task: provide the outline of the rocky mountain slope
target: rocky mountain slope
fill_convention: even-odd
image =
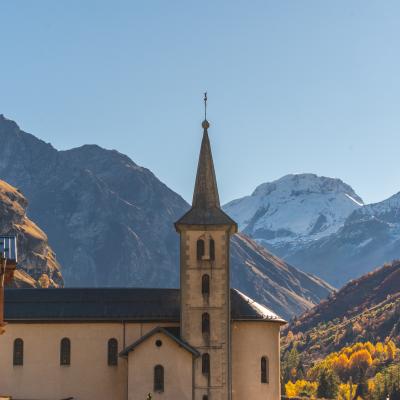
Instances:
[[[56,287],[63,286],[63,280],[60,271],[60,267],[53,252],[48,243],[47,237],[43,231],[33,222],[26,216],[27,201],[23,195],[16,189],[7,183],[0,180],[0,232],[4,235],[17,235],[18,256],[19,260],[18,269],[15,274],[14,286],[21,287],[34,287],[38,286],[51,287]]]
[[[238,288],[245,293],[249,294],[256,293],[259,298],[263,300],[264,304],[270,304],[273,310],[280,315],[288,317],[287,310],[291,310],[293,314],[298,315],[304,310],[310,308],[326,297],[326,293],[332,291],[332,287],[322,280],[313,275],[307,275],[307,279],[305,279],[304,273],[295,268],[269,252],[250,238],[243,234],[236,234],[232,240],[231,253],[232,285]]]
[[[252,195],[232,201],[224,206],[225,211],[238,221],[240,229],[265,246],[286,257],[298,248],[334,233],[343,226],[345,220],[353,211],[361,207],[363,202],[350,186],[337,179],[322,177],[312,174],[299,174],[295,175],[288,175],[270,183],[264,183],[257,187]]]
[[[301,316],[295,319],[285,328],[283,340],[283,350],[295,341],[300,352],[306,349],[305,360],[314,360],[357,341],[383,341],[388,337],[396,342],[400,342],[400,261],[395,261],[350,282],[341,289]]]
[[[15,122],[0,116],[0,137],[4,144],[0,149],[0,176],[23,191],[30,201],[29,213],[43,228],[49,236],[63,267],[63,276],[67,286],[108,286],[177,287],[179,283],[178,237],[172,224],[190,208],[184,200],[156,178],[150,171],[136,164],[126,156],[116,151],[106,150],[92,144],[66,151],[59,151],[33,136],[20,130]],[[232,248],[232,275],[233,285],[245,293],[275,310],[287,318],[310,307],[331,292],[331,287],[318,279],[299,271],[259,248],[254,242],[242,236],[235,238]]]

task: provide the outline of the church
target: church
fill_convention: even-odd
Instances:
[[[5,332],[0,337],[0,395],[22,400],[126,400],[253,400],[280,400],[280,326],[286,322],[273,312],[230,286],[229,248],[231,236],[237,232],[237,225],[221,208],[208,131],[209,123],[206,118],[202,123],[203,133],[192,205],[191,209],[174,224],[180,239],[180,289],[112,288],[10,289],[5,290],[4,310]]]

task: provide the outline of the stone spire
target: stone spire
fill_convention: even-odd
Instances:
[[[206,209],[215,207],[219,208],[220,204],[217,184],[213,161],[211,147],[208,134],[209,122],[205,119],[202,124],[204,130],[198,164],[196,179],[193,197],[192,206],[194,208]]]
[[[237,230],[237,223],[221,210],[216,177],[213,161],[211,147],[208,133],[208,129],[210,125],[206,118],[207,92],[204,96],[205,110],[205,118],[202,124],[203,130],[203,135],[199,158],[195,186],[193,196],[192,206],[190,210],[176,222],[175,226],[178,230],[180,225],[230,225],[235,233]]]

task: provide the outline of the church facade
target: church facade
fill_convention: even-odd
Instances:
[[[180,289],[145,289],[141,288],[107,289],[7,289],[5,295],[5,309],[6,331],[0,338],[0,395],[9,395],[16,399],[54,400],[58,399],[101,400],[146,400],[150,393],[151,399],[178,400],[240,400],[253,399],[278,400],[280,396],[280,325],[286,321],[237,290],[230,288],[229,252],[231,236],[237,231],[237,224],[221,210],[208,132],[209,124],[206,119],[203,123],[203,136],[191,209],[174,224],[180,237]]]

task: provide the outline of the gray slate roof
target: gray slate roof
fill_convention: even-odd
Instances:
[[[46,322],[69,321],[152,321],[180,322],[180,289],[172,289],[120,288],[66,288],[62,289],[5,289],[5,320],[9,322],[38,321]],[[247,298],[235,289],[231,289],[231,315],[233,320],[262,320],[282,322],[280,318],[262,306],[256,307],[257,303]]]
[[[219,208],[207,208],[209,209],[194,208],[192,207],[189,211],[180,218],[175,224],[175,226],[184,225],[232,225],[236,227],[234,231],[237,231],[237,226],[236,222],[229,217],[226,213]]]

